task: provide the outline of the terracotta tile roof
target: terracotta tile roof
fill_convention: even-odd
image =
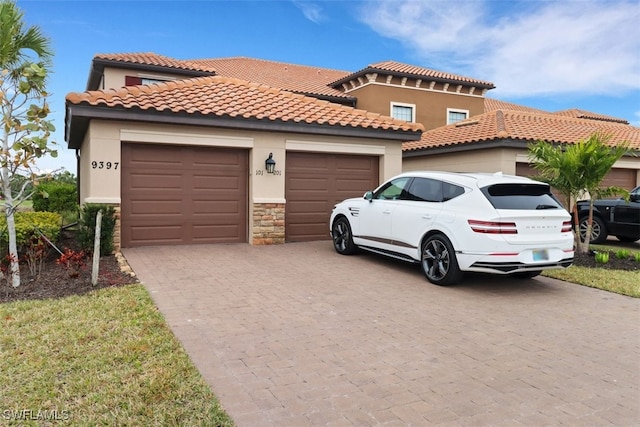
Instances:
[[[209,74],[215,73],[215,70],[202,64],[196,64],[190,61],[179,60],[150,52],[145,53],[132,53],[110,54],[98,54],[94,56],[94,60],[103,60],[112,61],[135,64],[142,64],[170,68],[178,70],[200,71]]]
[[[348,128],[391,130],[417,133],[424,129],[421,124],[411,123],[333,103],[246,81],[219,76],[210,76],[145,85],[124,87],[117,89],[71,93],[66,96],[67,105],[83,105],[150,112],[175,113],[245,119],[257,119],[262,121],[300,123]]]
[[[490,82],[454,74],[402,63],[393,61],[385,61],[372,64],[361,70],[339,79],[332,83],[333,87],[341,83],[362,75],[375,72],[384,72],[425,79],[432,79],[449,82],[453,82],[489,88],[495,88],[494,84]]]
[[[497,110],[508,110],[530,112],[544,113],[567,117],[581,118],[583,119],[607,121],[625,124],[629,124],[628,120],[606,115],[600,114],[578,109],[571,109],[555,112],[550,112],[543,110],[508,102],[490,98],[485,98],[484,101],[485,112]]]
[[[505,110],[522,111],[529,112],[548,113],[547,111],[534,108],[522,105],[485,97],[484,100],[484,112],[499,110]]]
[[[585,119],[607,121],[621,123],[626,124],[630,123],[625,119],[618,118],[611,116],[600,114],[578,109],[570,109],[552,113],[559,116],[581,118]]]
[[[215,69],[217,74],[223,76],[237,78],[287,90],[296,93],[315,95],[348,100],[353,99],[344,93],[329,86],[331,82],[348,74],[348,72],[324,68],[300,65],[243,57],[232,57],[228,58],[206,59],[190,60],[191,63],[211,69]]]
[[[611,135],[610,144],[615,145],[628,140],[631,149],[640,151],[640,128],[618,123],[583,119],[556,115],[549,113],[541,113],[507,110],[495,110],[468,119],[464,121],[424,132],[420,140],[403,143],[403,151],[411,151],[486,142],[502,140],[513,140],[527,142],[532,142],[540,140],[557,143],[573,143],[586,138],[595,132]]]

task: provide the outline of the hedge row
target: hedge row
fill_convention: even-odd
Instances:
[[[73,184],[56,182],[48,182],[37,185],[38,190],[32,195],[33,205],[33,209],[36,211],[61,212],[77,210],[77,186]]]
[[[53,212],[23,212],[19,211],[14,214],[16,229],[16,240],[18,247],[24,246],[34,236],[38,237],[43,234],[54,243],[58,238],[60,233],[62,218],[60,214]],[[5,215],[0,215],[0,245],[4,248],[8,247],[8,235]]]

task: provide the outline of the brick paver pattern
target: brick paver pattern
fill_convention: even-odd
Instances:
[[[239,427],[272,426],[531,426],[634,426],[640,421],[640,300],[542,277],[520,280],[496,276],[468,275],[460,286],[439,287],[426,282],[418,266],[367,254],[345,257],[335,253],[329,241],[268,246],[230,245],[130,248],[123,253],[201,373]]]

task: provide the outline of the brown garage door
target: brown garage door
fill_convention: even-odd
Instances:
[[[612,186],[624,188],[630,190],[636,186],[636,173],[635,169],[611,169],[602,182],[601,187],[610,187]],[[527,176],[533,178],[540,173],[534,168],[534,167],[526,163],[516,163],[516,175],[523,176]],[[564,197],[556,191],[552,189],[554,194],[564,203]]]
[[[636,186],[636,169],[630,169],[612,168],[605,177],[601,184],[602,187],[616,186],[630,190]],[[534,177],[540,173],[537,170],[528,164],[524,163],[516,163],[516,175],[523,176]]]
[[[121,186],[122,204],[122,247],[136,246],[247,242],[248,154],[247,150],[200,147],[136,144],[122,144],[122,182]]]
[[[607,175],[603,181],[602,186],[608,187],[609,186],[615,186],[623,188],[629,190],[633,189],[636,185],[636,169],[627,169],[613,168]]]
[[[286,241],[303,241],[329,239],[329,219],[332,208],[339,201],[352,197],[358,197],[378,186],[379,157],[375,156],[288,152],[286,160],[285,187],[286,198],[285,237]]]

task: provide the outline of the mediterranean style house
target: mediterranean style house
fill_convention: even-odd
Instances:
[[[425,131],[419,141],[410,141],[403,144],[403,171],[424,169],[456,171],[499,172],[524,176],[534,176],[538,173],[529,166],[528,144],[541,140],[557,144],[571,144],[584,139],[597,132],[610,137],[609,143],[613,145],[628,141],[631,152],[618,161],[604,180],[603,185],[631,189],[640,184],[640,128],[631,126],[624,120],[578,110],[569,110],[552,113],[485,98],[485,112],[454,124]]]
[[[242,57],[213,59],[180,60],[152,53],[95,55],[85,91],[66,95],[65,136],[69,148],[77,151],[80,202],[114,204],[118,213],[116,247],[241,242],[267,244],[328,238],[328,217],[335,202],[360,195],[406,169],[439,169],[530,174],[526,153],[526,144],[539,139],[570,144],[597,130],[613,134],[612,143],[629,140],[636,151],[640,151],[640,130],[621,120],[577,110],[550,113],[486,98],[487,92],[496,87],[490,82],[390,61],[371,64],[356,73]],[[639,183],[640,159],[631,157],[616,164],[617,184],[626,187]]]

